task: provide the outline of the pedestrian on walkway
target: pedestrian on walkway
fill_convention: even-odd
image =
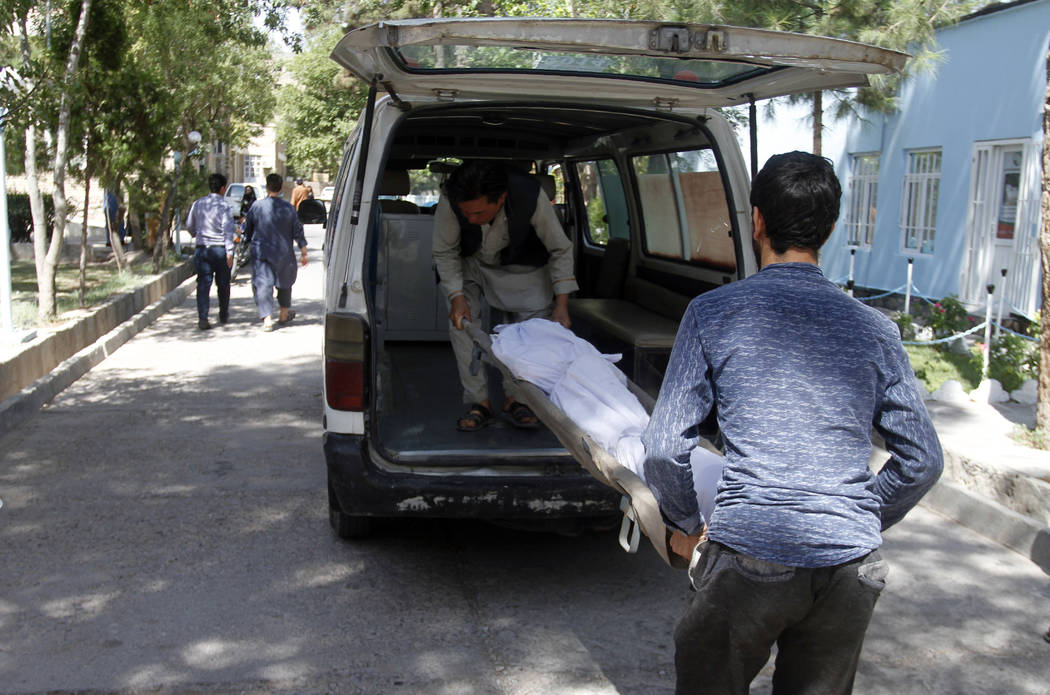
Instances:
[[[197,293],[198,327],[201,331],[211,329],[208,317],[210,306],[210,290],[214,277],[219,303],[219,323],[226,324],[229,319],[230,285],[231,269],[234,258],[234,235],[235,227],[232,213],[224,198],[227,181],[225,176],[219,173],[212,173],[209,178],[210,194],[195,201],[192,205],[186,218],[185,225],[189,233],[196,241],[194,261],[197,272]]]
[[[296,242],[300,249],[300,262],[304,267],[307,263],[307,244],[303,227],[293,206],[281,198],[283,180],[279,174],[271,173],[266,178],[267,197],[257,202],[248,210],[245,223],[245,233],[250,240],[253,261],[252,284],[258,316],[263,322],[263,330],[272,331],[275,326],[272,315],[274,306],[273,294],[276,286],[279,309],[278,324],[286,324],[294,318],[295,313],[291,308],[291,289],[297,277],[297,270],[294,248]]]
[[[297,210],[302,201],[313,197],[312,188],[304,183],[303,178],[298,178],[296,181],[296,186],[293,188],[291,196],[291,203],[296,210]]]
[[[817,256],[838,218],[841,190],[830,161],[811,154],[795,152],[773,156],[755,178],[751,194],[753,237],[761,270],[752,276],[694,298],[682,319],[660,394],[643,439],[646,450],[645,474],[666,519],[673,525],[672,550],[693,560],[689,575],[697,592],[675,630],[677,694],[743,694],[778,644],[772,692],[835,695],[851,693],[866,629],[888,572],[879,552],[882,531],[900,520],[938,479],[943,463],[938,438],[920,395],[896,326],[879,312],[849,297],[822,275]],[[698,427],[713,410],[725,442],[725,464],[710,520],[699,513],[689,462]],[[876,476],[869,468],[872,427],[883,437],[890,457]]]

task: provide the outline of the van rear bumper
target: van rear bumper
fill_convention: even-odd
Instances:
[[[608,516],[618,512],[621,495],[593,478],[583,470],[539,475],[481,475],[401,473],[381,469],[371,460],[364,436],[330,433],[324,433],[324,448],[330,493],[343,513],[353,516],[395,517],[402,516],[426,517],[510,519]]]

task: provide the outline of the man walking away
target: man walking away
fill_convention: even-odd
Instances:
[[[210,194],[195,201],[192,205],[186,218],[185,225],[190,235],[196,239],[194,261],[197,272],[197,294],[198,328],[203,331],[211,328],[208,318],[210,303],[210,291],[214,276],[219,304],[219,323],[226,324],[229,319],[230,285],[231,269],[234,258],[234,220],[230,209],[224,199],[227,181],[225,176],[215,172],[209,178]]]
[[[251,206],[247,213],[244,230],[250,241],[253,260],[252,285],[259,318],[263,320],[263,331],[272,331],[275,327],[272,315],[274,306],[273,294],[276,286],[279,309],[279,324],[285,324],[294,318],[295,312],[291,310],[291,289],[298,275],[293,245],[297,242],[300,249],[300,262],[304,267],[307,263],[307,243],[302,225],[293,206],[281,198],[283,181],[279,174],[271,173],[266,178],[267,197]]]
[[[312,197],[312,188],[304,183],[302,177],[295,180],[297,185],[293,188],[291,196],[291,203],[296,210],[297,210],[302,201]]]
[[[895,325],[878,311],[851,298],[822,276],[817,256],[838,218],[841,189],[829,160],[794,151],[772,157],[756,177],[751,193],[753,237],[762,269],[753,276],[706,293],[691,301],[681,323],[657,403],[643,438],[646,450],[645,474],[664,515],[673,527],[672,550],[696,559],[689,575],[697,591],[675,631],[678,694],[744,694],[777,643],[773,694],[841,695],[851,692],[866,630],[888,571],[878,552],[882,531],[901,520],[937,480],[943,467],[941,450]],[[688,461],[698,426],[714,408],[725,443],[725,464],[711,518],[705,523],[698,510]],[[890,456],[876,476],[869,468],[873,429],[883,437]]]

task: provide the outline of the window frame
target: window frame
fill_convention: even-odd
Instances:
[[[939,147],[930,147],[906,150],[905,170],[902,180],[899,221],[901,233],[899,241],[901,252],[905,254],[916,254],[924,256],[932,256],[936,250],[936,239],[938,208],[940,201],[939,189],[943,166],[943,149]],[[909,245],[908,240],[913,233],[917,240],[914,246]],[[930,164],[935,156],[936,170]]]
[[[737,244],[736,221],[731,188],[727,179],[726,166],[719,149],[712,141],[705,145],[699,145],[676,149],[644,150],[628,152],[625,156],[635,194],[635,203],[639,211],[639,229],[642,255],[646,260],[671,263],[723,274],[738,274],[742,265],[741,250]],[[733,241],[733,251],[732,268],[692,260],[692,230],[682,195],[680,180],[677,174],[671,181],[675,201],[681,247],[680,256],[653,253],[649,247],[649,236],[646,230],[645,211],[646,207],[634,162],[639,157],[664,156],[667,162],[670,174],[675,172],[671,164],[674,155],[701,150],[709,151],[714,160],[716,169],[721,185],[729,236]]]
[[[242,180],[251,182],[261,178],[262,170],[262,156],[253,154],[244,154],[242,162]],[[249,161],[255,165],[252,168],[253,173],[249,175]]]
[[[878,181],[881,163],[881,151],[850,153],[850,171],[847,186],[848,196],[844,223],[845,233],[845,247],[855,249],[870,249],[873,243],[877,220]],[[873,172],[867,168],[860,170],[865,162],[874,162]],[[874,214],[866,215],[861,219],[858,213],[863,211],[874,211]]]
[[[580,202],[581,218],[585,223],[581,240],[587,248],[604,250],[608,244],[608,239],[617,238],[630,239],[631,219],[630,206],[627,199],[628,193],[623,184],[623,171],[620,163],[614,156],[606,155],[566,160],[565,164],[571,167],[572,175],[575,180],[576,193],[579,197]],[[615,169],[623,201],[625,219],[622,226],[627,235],[614,235],[610,224],[606,241],[603,243],[594,239],[590,220],[588,202],[585,198],[579,169],[580,165],[592,164],[597,167],[602,162],[609,162]],[[602,202],[607,218],[609,210],[609,205],[600,170],[598,173],[598,197]]]

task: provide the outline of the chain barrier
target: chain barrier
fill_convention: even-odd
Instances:
[[[966,331],[943,338],[927,341],[906,341],[902,340],[902,344],[911,345],[931,345],[947,343],[959,339],[984,328],[987,324],[987,322],[981,322]]]

